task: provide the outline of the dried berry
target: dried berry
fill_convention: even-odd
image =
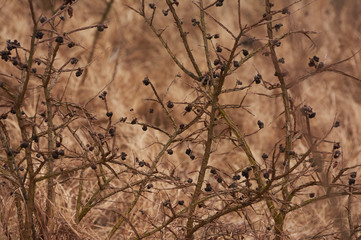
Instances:
[[[190,155],[191,160],[194,160],[195,158],[195,156],[194,155]]]
[[[62,149],[60,149],[58,153],[60,154],[58,155],[64,156],[65,154],[64,150]]]
[[[193,18],[191,21],[192,21],[192,25],[195,26],[200,24],[200,22]]]
[[[283,57],[279,59],[278,58],[278,62],[282,63],[283,65],[285,63],[285,59]]]
[[[70,42],[70,44],[69,42],[67,46],[69,47],[67,48],[71,48],[75,46],[75,43],[73,42]]]
[[[211,184],[207,183],[205,189],[203,189],[207,192],[211,192],[212,190]]]
[[[249,171],[245,170],[242,170],[242,176],[248,179],[249,177]]]
[[[223,1],[218,0],[217,4],[216,2],[216,7],[220,7],[223,6]]]
[[[57,37],[56,37],[55,41],[60,44],[63,43],[64,40],[63,37],[59,36]]]
[[[314,118],[316,116],[316,112],[313,112],[307,116],[310,118]]]
[[[244,49],[242,49],[242,53],[245,57],[246,56],[249,54],[248,50]]]
[[[90,150],[88,151],[93,151],[94,149],[93,145],[92,147],[91,145],[88,149]]]
[[[220,60],[218,58],[214,60],[214,65],[218,65],[220,62]]]
[[[98,169],[97,168],[97,166],[93,164],[92,163],[91,168],[94,170]]]
[[[127,154],[125,152],[121,152],[121,160],[124,160],[122,161],[126,160]]]
[[[58,141],[56,141],[56,146],[58,149],[61,145],[62,144]]]
[[[188,155],[190,155],[192,151],[190,148],[187,148],[185,153]]]
[[[261,82],[262,77],[259,73],[254,77],[254,81],[256,84],[260,84]]]
[[[22,148],[27,148],[29,145],[29,143],[27,142],[22,142],[20,146]]]
[[[222,48],[219,46],[216,47],[216,52],[220,52],[218,53],[222,52]]]
[[[266,160],[268,157],[269,156],[265,153],[263,153],[262,156],[263,160]]]
[[[131,122],[132,126],[133,125],[137,123],[137,118],[134,118]]]
[[[170,204],[170,200],[166,200],[163,204],[163,206],[168,206]]]
[[[235,175],[231,178],[236,181],[236,180],[240,180],[241,176],[240,178],[240,175],[236,174],[238,175]]]
[[[235,60],[234,62],[233,60],[233,63],[234,67],[239,68],[237,67],[241,67],[240,66],[239,62]]]
[[[288,8],[286,8],[282,10],[282,14],[288,14],[289,12]]]
[[[193,181],[190,177],[187,181],[188,183],[192,183]]]
[[[265,128],[264,127],[264,123],[262,121],[258,120],[257,122],[259,129]]]
[[[83,71],[81,68],[78,68],[78,69],[75,74],[77,76],[75,77],[80,77],[82,75]]]
[[[104,31],[104,25],[97,25],[97,30],[100,32]]]
[[[166,16],[168,15],[169,10],[162,10],[163,15]]]
[[[221,36],[219,34],[215,34],[213,37],[216,39],[217,39]]]
[[[52,151],[52,155],[53,159],[58,159],[59,158],[59,154],[57,150],[53,152]]]
[[[338,150],[337,150],[334,152],[334,156],[332,157],[337,158],[341,155],[341,152]]]
[[[214,169],[212,169],[209,171],[213,174],[216,174],[218,172]]]
[[[40,18],[40,22],[43,23],[48,19],[44,16],[43,16]]]
[[[315,193],[310,193],[309,196],[311,198],[313,198],[315,195]]]
[[[153,187],[153,183],[152,185],[151,183],[147,185],[147,189],[151,189]]]
[[[182,206],[183,204],[184,206],[184,201],[183,200],[179,200],[178,203],[178,204]]]
[[[142,128],[143,131],[147,131],[147,125],[143,125]]]
[[[333,126],[334,127],[336,128],[340,126],[340,122],[338,121],[336,121]]]
[[[35,135],[33,137],[32,135],[32,140],[36,143],[38,143],[39,139],[39,137]]]
[[[229,188],[236,188],[237,186],[238,185],[234,182],[227,187]]]
[[[42,39],[44,35],[44,33],[40,31],[37,31],[35,34],[35,38],[40,39]]]
[[[313,67],[316,66],[314,59],[310,59],[308,65],[309,67]]]
[[[154,111],[153,107],[152,109],[151,107],[149,110],[149,113],[153,113]]]
[[[252,171],[252,167],[247,167],[246,170],[248,171]]]
[[[103,134],[99,133],[98,136],[99,139],[102,140],[105,138]]]
[[[313,56],[313,60],[316,62],[319,62],[319,57],[315,56]]]
[[[356,178],[357,174],[356,172],[351,172],[350,175],[351,178]]]
[[[150,81],[148,77],[145,77],[143,80],[143,84],[146,86],[148,86],[150,83]]]
[[[238,80],[237,80],[236,84],[238,85],[242,85],[243,84],[242,81]]]
[[[154,10],[156,9],[156,5],[153,3],[149,3],[149,7]]]
[[[269,179],[269,173],[267,172],[266,171],[263,175],[263,176],[265,179]]]
[[[114,137],[116,129],[115,131],[115,127],[114,129],[113,127],[108,130],[110,131],[108,131],[112,138],[113,137]]]
[[[169,108],[173,108],[174,106],[173,102],[169,101],[168,100],[167,107]]]
[[[76,58],[71,58],[70,61],[70,63],[74,65],[78,63],[78,59]]]
[[[354,178],[350,178],[348,182],[350,186],[351,185],[354,185],[355,183],[355,179]]]
[[[173,150],[172,149],[168,149],[167,151],[168,155],[172,155],[173,154]]]
[[[20,166],[19,169],[20,171],[24,171],[24,167],[22,166]]]
[[[333,149],[339,149],[340,148],[340,144],[341,143],[337,142],[335,143],[334,144]]]
[[[36,74],[37,70],[36,68],[32,68],[31,70],[34,74],[35,72]]]
[[[281,23],[277,24],[276,23],[274,27],[275,29],[277,31],[284,25]]]
[[[223,182],[222,178],[218,177],[217,180],[218,183],[222,183]]]
[[[106,115],[107,117],[111,118],[113,116],[113,112],[107,112]]]

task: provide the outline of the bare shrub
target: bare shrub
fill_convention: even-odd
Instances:
[[[339,52],[333,56],[325,56],[326,48],[316,48],[321,43],[315,30],[300,30],[292,22],[292,18],[313,4],[305,1],[247,4],[242,1],[183,1],[177,0],[125,2],[130,20],[140,26],[139,35],[111,38],[113,49],[109,51],[107,39],[101,37],[115,21],[107,20],[113,9],[118,9],[115,1],[107,1],[96,23],[85,26],[71,22],[80,10],[77,1],[67,0],[60,3],[28,0],[31,23],[25,31],[32,39],[8,40],[1,52],[2,67],[0,87],[2,92],[0,129],[1,155],[1,231],[6,238],[35,239],[260,239],[355,239],[360,237],[360,217],[356,211],[359,207],[359,153],[353,152],[346,138],[354,138],[350,118],[345,107],[337,115],[327,110],[327,98],[333,98],[342,103],[343,85],[329,96],[325,93],[312,99],[309,95],[317,95],[317,88],[336,86],[335,76],[344,78],[359,89],[360,80],[349,65],[359,55],[357,50],[345,56]],[[127,55],[129,62],[120,60],[122,42],[137,41],[141,50],[134,48]],[[129,80],[131,71],[137,71],[138,79],[128,83],[124,80],[114,87],[119,76]],[[145,68],[126,71],[135,62]],[[115,62],[100,61],[102,53]],[[256,9],[257,15],[249,15],[246,10]]]

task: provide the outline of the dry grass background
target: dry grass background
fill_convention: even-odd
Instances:
[[[176,77],[179,71],[148,27],[144,24],[142,18],[128,8],[126,4],[137,8],[140,1],[130,0],[116,0],[105,22],[109,27],[100,37],[86,78],[83,83],[77,78],[72,77],[67,90],[66,100],[83,104],[95,96],[104,88],[108,91],[109,105],[116,119],[125,116],[129,118],[137,117],[141,122],[146,122],[165,127],[169,127],[158,106],[144,99],[152,97],[151,92],[142,85],[142,80],[147,74],[160,93],[163,95],[172,82],[165,98],[176,102],[188,100],[194,93],[189,88],[190,80],[183,77]],[[317,35],[312,36],[315,46],[305,37],[295,35],[282,42],[282,46],[277,49],[278,55],[285,58],[286,62],[283,67],[287,73],[286,82],[306,73],[309,69],[307,65],[309,58],[316,55],[327,64],[346,58],[359,50],[361,39],[361,2],[357,0],[316,0],[302,2],[292,9],[295,12],[281,21],[284,25],[280,32],[291,30],[307,30],[318,31]],[[354,165],[361,162],[361,83],[340,75],[323,73],[298,84],[289,91],[296,104],[309,104],[317,113],[316,120],[311,122],[316,136],[323,136],[328,130],[336,117],[342,125],[329,136],[329,140],[338,141],[342,144],[343,166]],[[56,207],[60,233],[75,234],[67,238],[102,239],[110,229],[117,218],[117,212],[129,203],[128,195],[116,196],[101,203],[88,214],[78,226],[74,222],[74,201],[77,190],[78,175],[57,179],[56,192]],[[237,124],[249,134],[257,130],[256,120],[262,119],[266,126],[265,130],[247,139],[256,156],[261,156],[262,152],[270,153],[275,142],[282,136],[281,123],[277,116],[284,110],[281,101],[258,94],[270,94],[264,89],[255,85],[249,92],[245,102],[254,117],[245,111],[232,112]],[[296,211],[288,216],[285,228],[291,239],[303,239],[326,228],[344,227],[345,221],[344,198],[339,198],[337,204],[315,204],[310,207]],[[7,39],[16,39],[25,46],[29,44],[32,26],[26,0],[0,0],[0,49],[5,48]],[[131,156],[140,156],[146,160],[152,159],[159,148],[155,146],[149,147],[152,142],[159,141],[163,138],[154,132],[143,132],[140,126],[120,125],[117,129],[118,144]],[[98,23],[104,11],[106,1],[78,1],[74,6],[74,17],[66,21],[63,31]],[[156,218],[161,215],[161,204],[166,197],[162,191],[154,190],[134,211],[135,227],[149,227],[148,216]],[[276,82],[272,66],[266,65],[264,56],[259,56],[248,62],[233,75],[233,82],[227,82],[225,86],[232,87],[237,79],[247,83],[251,82],[255,73],[260,72],[267,81]],[[209,164],[229,170],[228,165],[235,169],[246,167],[246,162],[234,160],[243,158],[241,153],[233,151],[232,146],[218,144],[216,153]],[[79,65],[86,65],[96,30],[77,33],[73,38],[81,47],[63,52],[59,59],[75,57],[80,58]],[[164,170],[176,166],[178,176],[183,179],[196,175],[188,171],[198,165],[202,146],[195,147],[196,160],[190,161],[180,152],[164,160]],[[5,189],[1,189],[0,217],[2,221],[7,221],[11,232],[17,232],[14,216],[15,211],[12,198]],[[264,1],[242,1],[242,22],[250,24],[258,20],[264,11]],[[175,49],[180,60],[185,58],[174,24],[168,18],[159,16],[154,23],[167,27],[166,35],[171,47]],[[236,12],[226,0],[225,7],[215,9],[212,13],[231,29],[237,26]],[[180,11],[186,28],[193,34],[190,19],[198,12],[189,0],[181,0]],[[339,69],[360,78],[361,54],[358,54]],[[34,0],[36,14],[50,15],[48,0]],[[262,28],[252,33],[257,39],[252,43],[243,47],[252,50],[267,39]],[[96,112],[100,120],[106,113],[101,101],[96,98],[89,104],[89,108]],[[97,187],[94,181],[95,175],[89,170],[85,175],[88,181],[85,185],[89,196]],[[41,91],[34,90],[33,95],[28,95],[26,110],[30,112],[34,109],[36,97]],[[116,239],[128,239],[131,233],[129,226],[125,225],[117,233]],[[238,103],[245,93],[229,94],[222,102]],[[212,32],[221,34],[219,44],[226,45],[231,42],[219,27],[213,27]],[[355,199],[354,217],[356,222],[361,223],[359,196]],[[40,186],[38,190],[38,205],[41,210],[45,205],[45,193]],[[201,52],[200,36],[191,40],[193,52]],[[67,80],[66,78],[60,80],[55,93],[60,96]],[[1,61],[0,66],[1,72],[11,72],[15,70]],[[275,3],[277,8],[282,8],[293,1],[283,0]],[[176,116],[181,116],[184,106],[180,105],[173,110]],[[182,197],[182,192],[172,191],[174,199]],[[301,142],[296,150],[306,150],[306,145]],[[254,220],[265,221],[265,216],[253,216]],[[154,0],[160,10],[163,1]],[[175,119],[180,123],[188,118],[179,117]],[[114,189],[120,184],[122,180],[113,182]],[[155,114],[148,113],[149,108],[155,108]],[[0,227],[0,235],[5,230]],[[64,167],[70,162],[63,162]],[[160,189],[166,186],[155,186]],[[184,196],[185,201],[190,196]]]

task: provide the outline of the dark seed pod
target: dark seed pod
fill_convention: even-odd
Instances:
[[[169,101],[168,100],[167,107],[169,108],[173,108],[174,106],[173,102]]]
[[[107,112],[106,115],[107,117],[111,118],[113,116],[113,112]]]
[[[62,44],[64,40],[63,41],[63,37],[59,36],[57,37],[56,37],[55,41],[60,44]]]
[[[246,56],[249,54],[248,50],[242,49],[242,53],[245,57]]]
[[[42,39],[44,35],[44,33],[40,31],[37,31],[35,34],[35,38],[40,39]]]
[[[267,172],[266,171],[263,175],[265,179],[269,179],[269,173]]]
[[[178,204],[182,206],[183,204],[184,206],[184,202],[185,201],[182,200],[178,201]]]
[[[354,178],[350,178],[348,182],[349,182],[349,185],[354,185],[355,183],[355,179]]]
[[[258,120],[257,122],[259,129],[265,128],[264,127],[264,123],[262,121]]]
[[[143,125],[142,128],[143,131],[147,131],[147,125]]]
[[[315,195],[315,193],[310,193],[309,196],[311,198],[313,198]]]
[[[215,174],[218,172],[214,169],[212,169],[211,168],[210,173]]]
[[[352,178],[356,178],[357,174],[356,172],[351,172],[350,177]]]
[[[240,178],[240,175],[236,174],[238,175],[235,175],[231,178],[236,181],[236,180],[240,180],[241,176]]]
[[[40,22],[43,23],[48,19],[44,16],[43,16],[40,18]]]
[[[172,155],[173,154],[173,150],[172,149],[168,149],[167,151],[168,155]]]
[[[83,70],[79,68],[76,72],[76,74],[75,72],[76,77],[80,77],[82,75],[83,71]]]
[[[20,146],[22,148],[27,148],[29,145],[29,143],[27,142],[22,142]]]
[[[143,84],[146,86],[148,86],[150,83],[150,81],[148,77],[145,77],[143,80]]]
[[[73,42],[70,42],[70,44],[69,42],[67,46],[69,47],[67,48],[71,48],[75,46],[75,43]]]
[[[264,153],[263,152],[262,157],[265,161],[268,157],[268,155]]]
[[[249,172],[247,170],[243,170],[242,172],[242,176],[248,179],[249,177]]]
[[[207,183],[205,189],[203,189],[207,192],[211,192],[212,190],[211,184]]]

